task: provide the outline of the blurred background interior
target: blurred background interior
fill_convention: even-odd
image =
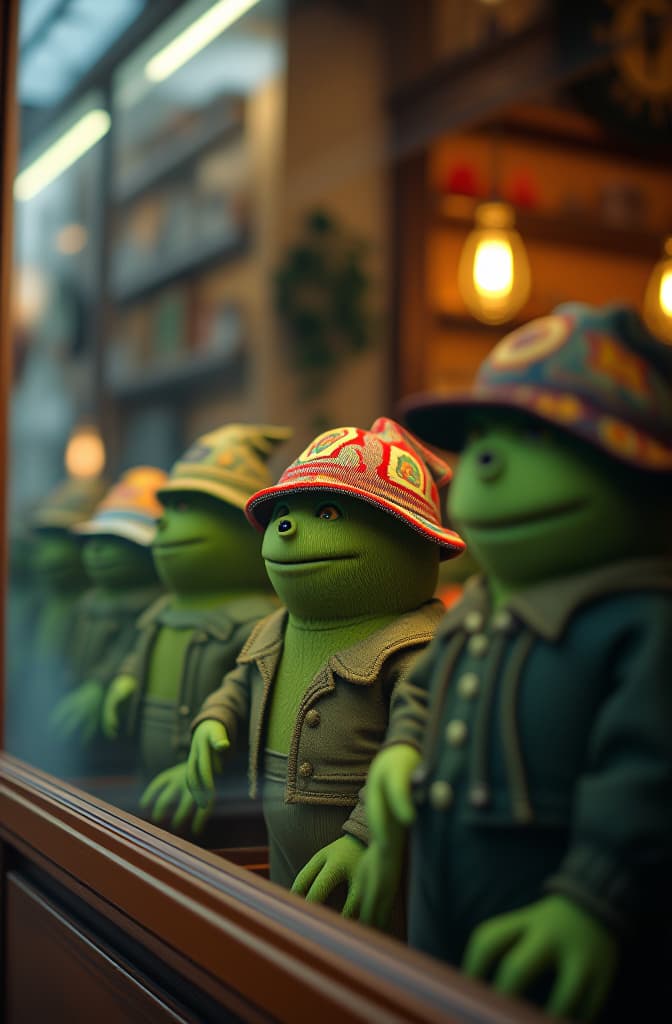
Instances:
[[[270,459],[276,476],[318,432],[338,424],[368,427],[379,416],[394,415],[400,398],[419,391],[465,392],[483,358],[504,333],[566,301],[631,303],[663,340],[672,344],[672,2],[666,0],[206,0],[20,0],[17,92],[19,147],[14,193],[13,352],[9,445],[10,598],[7,613],[8,737],[40,701],[25,700],[25,657],[36,654],[29,524],[64,480],[92,498],[133,466],[169,468],[197,437],[225,423],[288,424],[295,433]],[[466,557],[445,563],[440,594],[448,606],[474,564]]]
[[[327,424],[368,425],[410,391],[466,389],[486,352],[506,330],[567,300],[633,302],[659,333],[672,339],[672,170],[672,17],[667,0],[589,0],[581,5],[539,0],[255,0],[114,0],[21,0],[19,53],[20,161],[15,187],[14,377],[11,416],[11,525],[16,526],[64,474],[117,476],[127,467],[145,462],[166,468],[196,435],[228,421],[259,421],[293,424],[295,451]]]

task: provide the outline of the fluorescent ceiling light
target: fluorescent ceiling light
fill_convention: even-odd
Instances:
[[[145,75],[151,82],[159,82],[165,80],[256,4],[259,0],[219,0],[148,61],[145,67]]]
[[[31,199],[73,164],[100,140],[109,130],[111,121],[109,113],[102,109],[92,109],[68,129],[17,176],[14,183],[14,195],[17,200],[25,201]]]

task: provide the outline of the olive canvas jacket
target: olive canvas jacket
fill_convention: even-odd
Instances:
[[[129,702],[127,728],[129,734],[134,734],[138,729],[143,701],[148,680],[153,647],[160,630],[164,627],[193,630],[186,650],[175,715],[179,719],[175,755],[186,756],[190,745],[190,722],[207,696],[220,685],[222,678],[235,664],[236,658],[257,621],[278,606],[274,596],[260,594],[227,601],[207,610],[187,611],[171,608],[172,595],[161,596],[138,620],[138,638],[133,649],[124,660],[119,671],[136,679],[140,684]]]
[[[368,637],[331,656],[306,689],[298,711],[289,751],[285,796],[286,802],[350,807],[354,809],[342,828],[364,842],[369,841],[361,792],[371,761],[384,741],[388,724],[388,708],[405,684],[414,661],[433,636],[444,609],[440,601],[432,600],[394,620]],[[192,730],[203,720],[214,719],[226,726],[232,745],[246,726],[249,731],[250,755],[249,763],[250,795],[256,797],[266,724],[273,693],[274,678],[280,659],[288,613],[283,608],[258,624],[239,655],[237,667],[227,675],[221,687],[210,696],[192,725]]]
[[[494,845],[503,827],[527,828],[531,845],[540,829],[558,836],[558,867],[540,883],[540,891],[566,894],[615,929],[626,929],[634,914],[656,910],[660,882],[672,879],[672,562],[635,559],[519,591],[493,616],[484,580],[473,580],[460,603],[448,612],[393,710],[388,742],[409,742],[422,751],[423,761],[417,780],[417,802],[438,814],[454,815],[453,842],[469,843],[470,830],[488,828]]]
[[[139,616],[163,593],[159,584],[130,589],[116,594],[107,594],[94,587],[86,591],[80,601],[72,649],[72,663],[75,686],[93,678],[106,686],[117,674],[121,663],[134,644]]]

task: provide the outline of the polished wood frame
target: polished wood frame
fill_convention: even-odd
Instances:
[[[114,808],[5,754],[0,761],[0,837],[13,853],[45,873],[178,972],[220,1004],[246,1020],[309,1021],[338,1024],[473,1022],[477,1024],[539,1024],[539,1014],[502,998],[387,937],[340,918],[326,908],[310,906],[262,878]]]
[[[111,931],[150,954],[209,999],[244,1020],[357,1024],[469,1021],[473,1024],[533,1024],[541,1018],[533,1011],[492,994],[487,989],[373,931],[343,920],[323,907],[311,907],[252,872],[168,834],[0,752],[0,909],[3,939],[6,934],[6,873],[12,870],[12,885],[38,877],[86,909],[89,925],[108,935]],[[2,142],[0,173],[0,438],[7,451],[7,413],[11,371],[10,281],[12,268],[12,184],[16,162],[17,113],[14,84],[19,0],[5,0],[0,7],[0,135]],[[6,516],[4,500],[0,510],[0,560],[3,573],[6,568]],[[6,458],[0,469],[0,496],[5,499]],[[40,964],[35,963],[35,984],[40,984]]]

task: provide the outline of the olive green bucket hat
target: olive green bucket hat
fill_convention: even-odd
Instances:
[[[197,492],[207,494],[235,507],[243,510],[250,495],[272,483],[267,464],[268,459],[277,445],[292,436],[292,428],[270,425],[248,424],[229,424],[198,438],[177,461],[171,469],[168,481],[158,492],[159,499],[172,492]]]

